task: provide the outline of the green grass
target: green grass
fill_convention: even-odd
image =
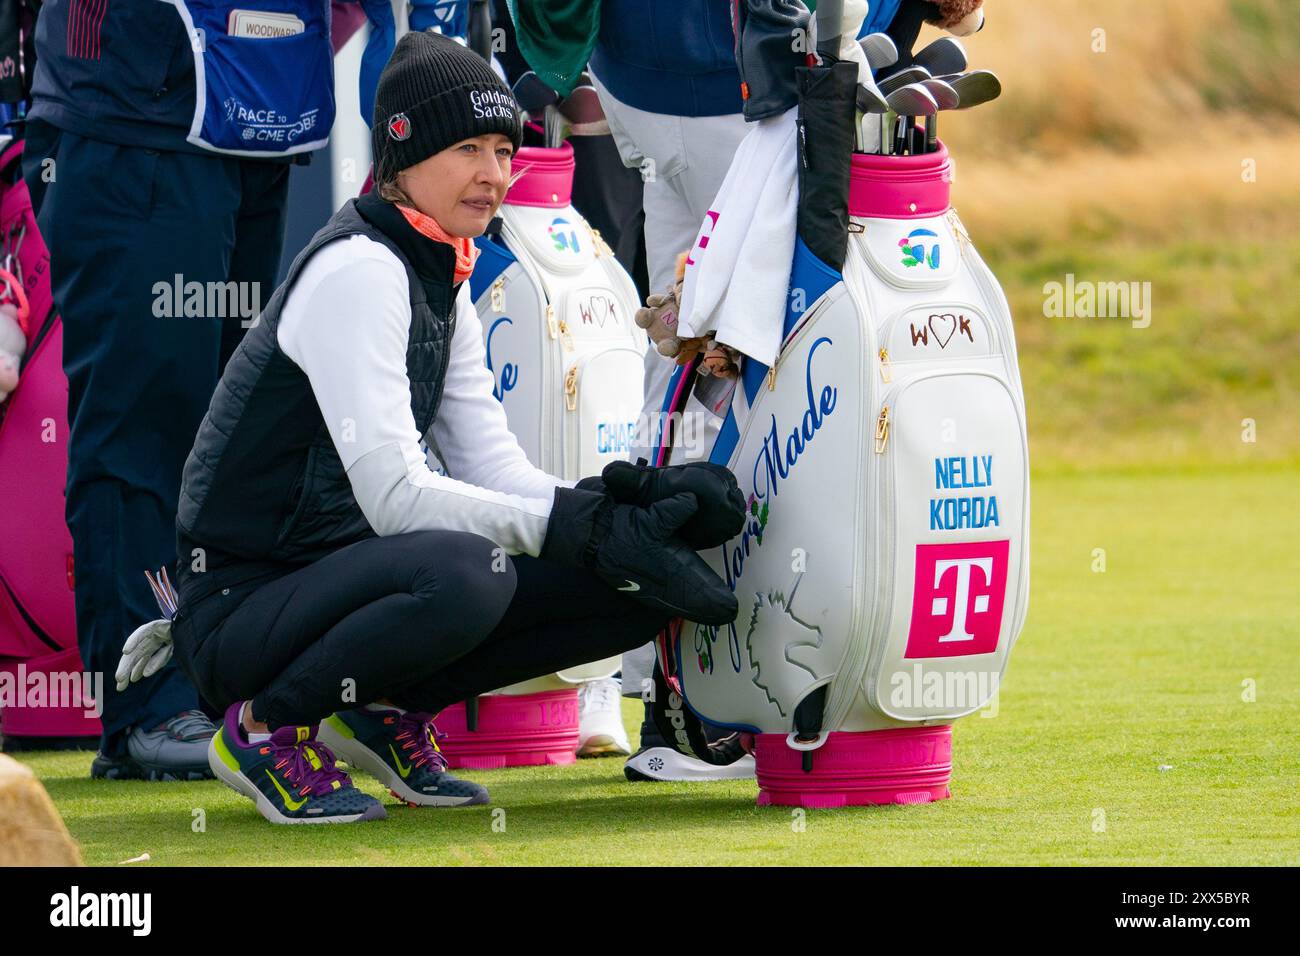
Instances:
[[[1273,469],[1043,476],[1034,485],[1034,575],[1029,624],[1013,656],[996,718],[970,717],[956,724],[952,799],[934,805],[808,811],[801,832],[789,808],[756,808],[753,782],[694,785],[627,784],[617,760],[585,761],[576,766],[469,773],[492,789],[494,806],[456,810],[415,810],[391,806],[388,821],[348,827],[272,827],[256,815],[251,803],[216,783],[178,785],[90,782],[87,755],[42,754],[23,757],[40,775],[90,864],[114,864],[148,851],[154,865],[290,864],[646,864],[1043,864],[1294,865],[1300,862],[1299,757],[1295,734],[1300,712],[1295,542],[1300,538],[1300,513],[1292,502],[1300,471]],[[206,814],[206,832],[192,832],[195,808]],[[1106,572],[1093,571],[1096,548],[1105,549]],[[504,809],[504,833],[492,829],[496,808]],[[1241,698],[1247,680],[1255,682],[1255,702]],[[635,727],[636,708],[628,701],[625,714]],[[380,795],[368,778],[357,782]]]
[[[1300,461],[1300,271],[1300,241],[1268,238],[1271,216],[1263,215],[1258,235],[1227,240],[1213,233],[1213,223],[1190,223],[1179,234],[1142,234],[1106,226],[1096,237],[1003,244],[991,235],[984,254],[1005,288],[1015,320],[1033,451],[1038,462],[1093,469],[1103,463]],[[1045,317],[1044,283],[1064,282],[1068,272],[1079,282],[1150,282],[1150,327],[1136,329],[1128,318]],[[1243,441],[1243,420],[1255,421],[1254,443]]]

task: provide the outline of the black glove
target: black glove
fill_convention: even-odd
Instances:
[[[601,476],[605,489],[617,502],[645,507],[683,492],[690,492],[698,501],[698,510],[678,531],[680,538],[695,550],[717,547],[739,534],[744,526],[746,512],[744,499],[733,474],[724,466],[702,462],[656,468],[628,462],[615,462],[606,466]]]
[[[644,508],[618,503],[606,495],[589,490],[557,488],[541,558],[591,568],[610,586],[651,607],[700,623],[718,625],[734,621],[738,608],[737,599],[721,578],[695,553],[673,533],[696,512],[697,502],[692,494],[682,493]]]

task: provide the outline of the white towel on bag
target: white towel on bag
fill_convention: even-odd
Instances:
[[[797,107],[777,117],[758,121],[739,146],[729,170],[700,229],[686,267],[678,335],[691,338],[707,334],[765,364],[772,365],[781,342],[796,233],[797,189]]]

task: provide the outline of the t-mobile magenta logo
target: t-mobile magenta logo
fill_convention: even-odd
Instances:
[[[997,648],[1005,601],[1010,540],[917,546],[912,614],[905,658],[951,657],[990,653]]]

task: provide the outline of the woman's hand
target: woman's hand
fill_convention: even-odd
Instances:
[[[745,501],[734,476],[726,467],[708,462],[694,462],[657,468],[628,462],[613,462],[606,466],[601,477],[604,488],[616,502],[646,507],[684,492],[692,493],[698,502],[699,508],[678,530],[679,536],[692,548],[699,550],[720,546],[742,531],[746,515]]]
[[[598,492],[557,487],[541,558],[593,569],[611,587],[652,608],[702,624],[721,625],[734,620],[738,610],[737,598],[724,581],[675,534],[697,511],[697,501],[691,493],[683,492],[644,508],[615,502],[610,496]]]

